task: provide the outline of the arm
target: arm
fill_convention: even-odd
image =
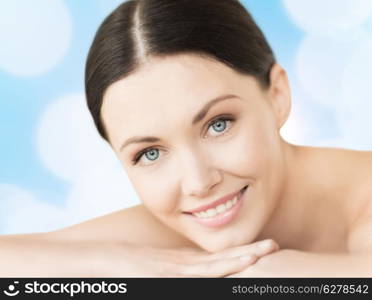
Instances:
[[[316,253],[290,249],[283,249],[261,258],[253,265],[239,273],[234,274],[230,277],[372,277],[372,209],[364,208],[365,213],[354,226],[350,231],[347,240],[347,252],[340,254]],[[369,203],[372,207],[372,202]]]
[[[175,249],[159,248],[143,245],[136,245],[126,242],[103,240],[72,240],[57,238],[51,234],[32,234],[0,236],[0,277],[221,277],[241,271],[257,261],[257,258],[277,250],[277,244],[271,242],[262,248],[259,242],[244,246],[236,247],[212,254],[193,248],[181,248]]]
[[[289,249],[283,249],[261,258],[253,265],[241,272],[233,275],[230,277],[372,277],[372,252],[368,253],[350,254],[329,254],[313,253]]]
[[[70,243],[57,241],[49,238],[47,234],[39,234],[28,234],[6,235],[0,237],[0,277],[70,277],[72,276],[77,277],[89,274],[94,274],[96,267],[93,263],[97,261],[97,256],[91,251],[84,251],[84,255],[79,256],[75,253],[89,247],[87,243],[78,247],[74,246]]]

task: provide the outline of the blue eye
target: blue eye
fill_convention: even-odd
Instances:
[[[228,127],[228,124],[234,121],[234,119],[230,117],[220,117],[214,120],[209,123],[208,129],[209,131],[209,128],[213,128],[213,130],[218,134],[213,136],[215,136],[224,135],[219,133],[221,133],[225,132],[227,127]]]
[[[213,128],[213,129],[217,134],[211,136],[216,136],[216,137],[224,135],[224,133],[229,131],[225,129],[227,128],[229,123],[234,122],[235,119],[232,117],[221,117],[221,116],[209,122],[208,129]],[[140,159],[144,156],[145,156],[147,160],[151,161],[155,161],[158,159],[159,155],[159,149],[157,148],[148,148],[141,151],[135,156],[133,160],[133,164],[137,164]]]
[[[159,149],[155,148],[147,148],[149,149],[145,149],[137,154],[133,160],[134,165],[135,164],[140,160],[143,155],[145,155],[145,156],[148,160],[153,161],[157,159],[159,155]]]
[[[145,155],[147,159],[152,160],[150,161],[156,160],[159,155],[159,150],[154,148],[152,149],[150,149],[143,154]]]
[[[226,124],[226,120],[222,119],[220,119],[218,120],[212,124],[213,129],[217,131],[217,132],[221,132],[224,131],[227,126]]]

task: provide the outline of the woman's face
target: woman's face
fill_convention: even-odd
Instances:
[[[154,216],[204,249],[212,252],[252,242],[268,221],[277,203],[285,175],[284,158],[279,130],[285,121],[289,108],[289,97],[283,81],[283,71],[277,64],[271,72],[272,85],[268,90],[263,91],[253,77],[239,74],[224,64],[193,55],[178,55],[153,59],[146,63],[142,68],[131,75],[110,85],[105,94],[101,114],[113,148],[119,158],[144,205]],[[239,195],[238,201],[229,203],[224,200],[209,210],[202,208],[226,196]],[[196,215],[189,212],[200,208],[204,210]],[[240,197],[240,190],[248,186]]]

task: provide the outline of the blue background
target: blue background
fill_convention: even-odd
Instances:
[[[83,93],[84,89],[83,79],[85,59],[94,34],[105,16],[122,1],[107,0],[9,0],[0,2],[0,127],[0,233],[5,234],[44,231],[49,231],[139,203],[137,196],[113,154],[95,131],[84,109]],[[372,5],[367,1],[307,1],[249,0],[243,2],[264,32],[272,47],[280,64],[288,71],[293,94],[291,116],[281,133],[289,142],[306,145],[342,147],[363,150],[372,149],[371,119],[372,105],[368,77],[371,64]],[[81,160],[87,150],[90,154],[86,161]]]

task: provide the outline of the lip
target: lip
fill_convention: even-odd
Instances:
[[[185,211],[185,213],[190,214],[208,210],[210,208],[214,208],[221,204],[233,199],[235,197],[239,195],[243,190],[244,189],[248,187],[248,186],[249,185],[245,186],[237,192],[232,193],[225,196],[209,204],[201,206],[193,210],[187,211]]]
[[[247,185],[247,189],[243,188],[242,190],[238,192],[239,196],[238,195],[238,200],[234,206],[233,206],[228,210],[224,212],[213,217],[205,218],[201,218],[194,215],[190,213],[191,214],[185,214],[186,216],[191,218],[197,223],[206,227],[214,228],[219,227],[220,227],[229,223],[235,219],[238,215],[244,202],[244,198],[245,192],[250,188]],[[236,195],[236,193],[233,194]]]

